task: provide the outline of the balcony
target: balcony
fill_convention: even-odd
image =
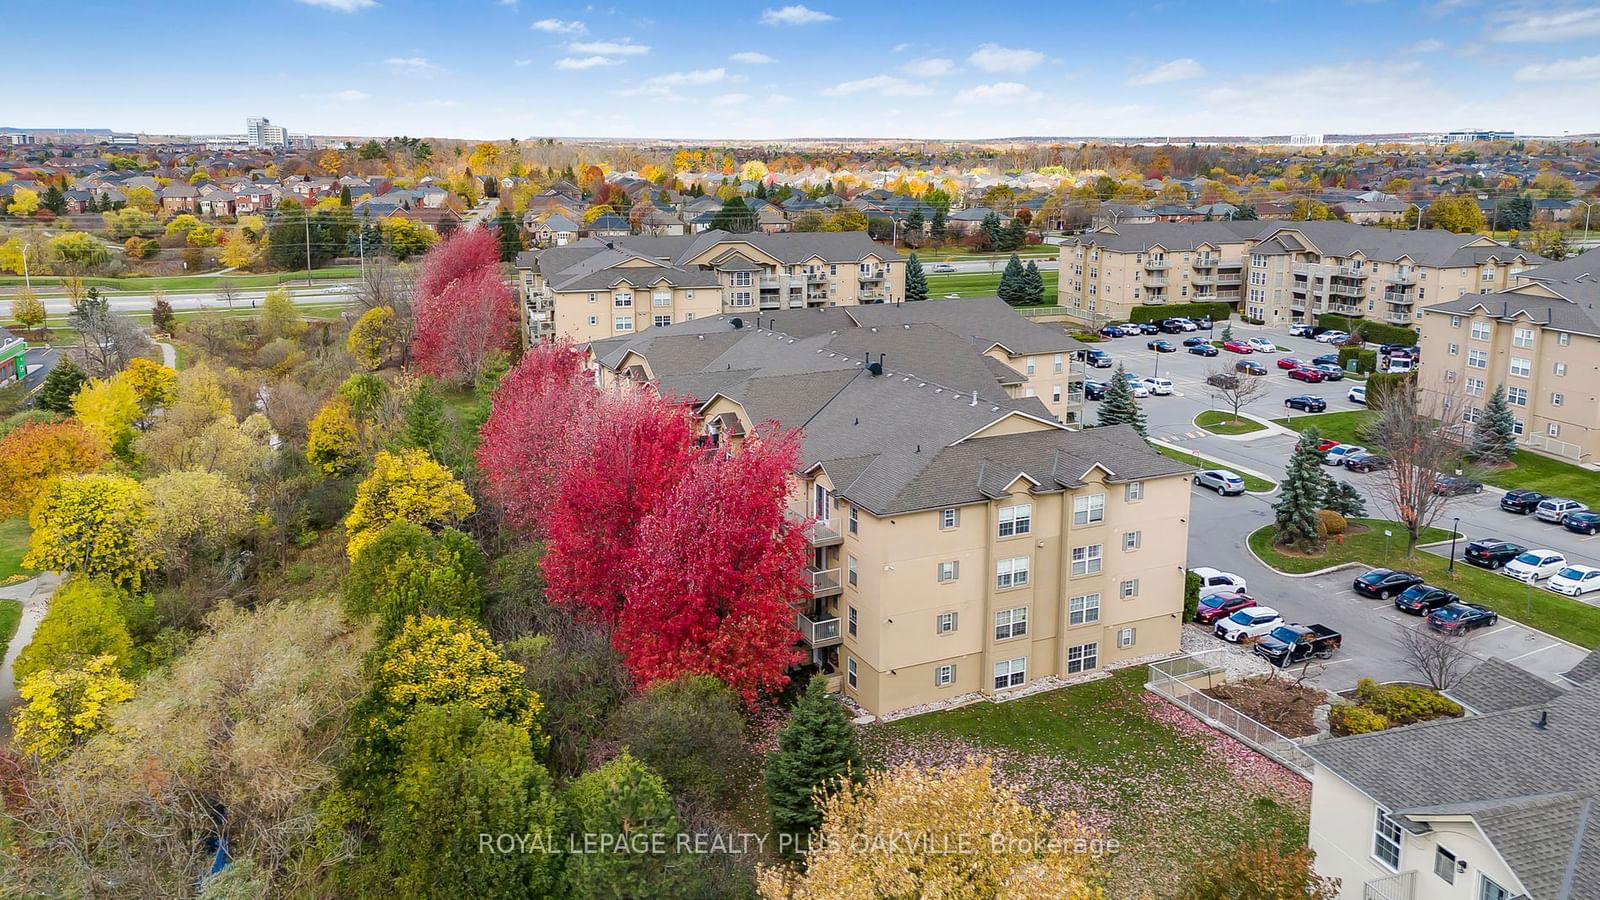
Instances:
[[[1386,290],[1383,295],[1384,301],[1392,304],[1409,306],[1414,302],[1414,298],[1409,293]]]
[[[1243,280],[1241,273],[1224,273],[1218,275],[1216,283],[1219,285],[1241,285]]]
[[[812,595],[818,598],[839,595],[842,591],[842,586],[840,580],[840,572],[839,568],[825,569],[817,569],[808,567],[807,572]]]
[[[1392,284],[1403,285],[1408,285],[1415,284],[1417,280],[1417,276],[1416,272],[1402,271],[1386,277],[1384,280]]]
[[[885,272],[881,269],[861,272],[858,276],[859,281],[866,283],[882,282],[885,278]]]
[[[760,300],[759,304],[759,308],[763,310],[777,310],[782,308],[782,300],[776,296],[771,296],[763,295]]]
[[[1164,258],[1160,259],[1153,258],[1144,262],[1144,269],[1151,271],[1158,271],[1165,270],[1168,265]]]
[[[807,536],[813,547],[823,547],[841,544],[843,537],[839,529],[832,523],[824,520],[815,520],[806,529]]]
[[[1218,290],[1215,295],[1219,300],[1228,301],[1238,301],[1241,297],[1241,290],[1233,289],[1235,290]]]
[[[1365,296],[1364,289],[1359,285],[1340,283],[1342,282],[1331,282],[1329,288],[1329,293],[1333,295],[1361,297]]]
[[[796,628],[800,631],[802,639],[806,644],[814,649],[836,646],[842,642],[840,619],[836,617],[815,619],[799,612],[796,616]]]
[[[1401,309],[1391,308],[1386,317],[1388,322],[1399,324],[1410,325],[1412,322],[1410,314],[1405,310]]]
[[[805,273],[805,281],[811,284],[824,283],[828,277],[826,273],[819,271],[812,271]]]
[[[858,301],[862,303],[876,302],[880,302],[886,299],[887,295],[885,291],[881,290],[867,290],[861,291],[858,295]]]
[[[829,298],[829,294],[825,291],[816,292],[808,291],[805,295],[805,301],[808,303],[817,303],[826,302]]]
[[[1364,882],[1362,900],[1414,900],[1416,872],[1412,870]]]
[[[1329,303],[1326,311],[1340,315],[1358,317],[1363,317],[1364,313],[1359,305],[1350,305]]]
[[[1338,277],[1359,280],[1363,280],[1368,277],[1368,272],[1362,269],[1347,266],[1312,263],[1296,263],[1293,267],[1293,273],[1297,275],[1323,277],[1327,278]]]
[[[1212,285],[1218,282],[1218,277],[1214,274],[1203,274],[1195,274],[1190,280],[1192,284],[1199,285]]]
[[[1195,269],[1208,269],[1216,267],[1219,263],[1219,258],[1210,256],[1197,256],[1193,264]]]
[[[1168,278],[1164,275],[1157,274],[1147,277],[1143,282],[1145,285],[1153,287],[1161,287],[1168,284]]]
[[[763,289],[775,289],[781,286],[782,282],[780,276],[774,275],[761,275],[758,279],[759,286]]]

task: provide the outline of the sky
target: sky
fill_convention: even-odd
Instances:
[[[237,134],[246,116],[263,115],[297,133],[474,138],[585,137],[704,139],[867,137],[970,139],[1031,135],[1132,136],[1414,132],[1474,128],[1548,135],[1600,131],[1600,5],[1462,0],[1256,0],[1191,2],[1049,2],[993,7],[971,2],[690,2],[547,3],[530,0],[161,0],[5,0],[5,21],[11,34],[60,37],[8,42],[8,90],[0,91],[0,127],[103,127],[145,133]],[[68,30],[90,35],[95,52],[63,54]]]

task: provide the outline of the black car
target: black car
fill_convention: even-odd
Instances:
[[[1484,489],[1482,483],[1470,478],[1453,475],[1442,475],[1436,479],[1433,489],[1434,494],[1446,496],[1457,496],[1467,494],[1481,493]]]
[[[1435,610],[1427,616],[1427,622],[1433,629],[1452,634],[1497,624],[1499,614],[1488,608],[1480,605],[1458,601]]]
[[[1172,344],[1168,341],[1163,339],[1157,339],[1147,343],[1147,349],[1153,350],[1159,353],[1165,353],[1176,352],[1177,347]]]
[[[1561,523],[1567,530],[1588,535],[1594,535],[1600,532],[1600,513],[1590,512],[1568,513]]]
[[[1198,344],[1188,348],[1189,353],[1206,357],[1214,357],[1220,355],[1217,348],[1208,344]]]
[[[1487,538],[1471,542],[1466,546],[1463,556],[1464,561],[1483,568],[1498,569],[1529,548],[1511,542],[1493,538]]]
[[[1146,335],[1153,335],[1161,333],[1159,326],[1153,323],[1142,323],[1137,326],[1141,334]]]
[[[1457,595],[1443,589],[1419,583],[1404,591],[1394,599],[1395,607],[1401,611],[1422,615],[1459,600]]]
[[[1196,336],[1191,336],[1182,341],[1183,346],[1190,347],[1204,345],[1209,343],[1207,338]]]
[[[1532,513],[1547,496],[1538,492],[1525,489],[1513,489],[1504,494],[1500,502],[1500,508],[1506,511],[1524,515]]]
[[[1322,374],[1325,381],[1341,381],[1345,376],[1344,370],[1338,366],[1333,364],[1316,364],[1311,367]]]
[[[1085,395],[1086,399],[1098,401],[1104,398],[1107,386],[1103,383],[1092,381],[1086,381],[1084,384]]]
[[[1104,350],[1094,349],[1090,349],[1087,353],[1087,361],[1090,366],[1096,368],[1108,368],[1112,367],[1113,363],[1111,355]]]
[[[1378,599],[1389,599],[1416,585],[1423,584],[1424,580],[1420,575],[1399,571],[1386,569],[1374,569],[1354,579],[1353,588],[1358,594]]]
[[[1232,390],[1237,388],[1240,382],[1238,376],[1231,373],[1223,372],[1216,372],[1207,376],[1206,383],[1212,386],[1226,390]]]
[[[1234,367],[1236,371],[1243,372],[1252,375],[1265,375],[1269,372],[1264,366],[1259,363],[1249,360],[1238,360]]]
[[[1171,334],[1178,334],[1184,331],[1182,323],[1175,319],[1167,319],[1160,324],[1159,329],[1162,333]]]
[[[1346,457],[1342,462],[1349,471],[1363,473],[1367,473],[1388,468],[1393,465],[1393,459],[1379,454],[1365,453],[1357,453]]]
[[[1307,412],[1324,412],[1327,407],[1326,401],[1319,397],[1307,395],[1298,395],[1287,398],[1284,403],[1286,407]]]
[[[1318,366],[1327,365],[1339,367],[1339,358],[1337,354],[1324,354],[1311,359],[1311,366]]]
[[[1383,355],[1390,355],[1398,351],[1416,357],[1420,348],[1412,345],[1397,344],[1382,344],[1379,352]]]

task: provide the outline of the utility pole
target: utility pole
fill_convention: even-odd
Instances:
[[[309,228],[310,218],[310,209],[304,210],[305,220],[305,243],[307,266],[307,282],[308,288],[311,284],[311,270],[312,266],[310,236]]]
[[[21,255],[23,271],[25,282],[25,289],[31,291],[31,282],[28,265],[28,243],[24,237],[21,248]]]

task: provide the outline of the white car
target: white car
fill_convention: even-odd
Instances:
[[[1234,592],[1248,592],[1247,582],[1243,577],[1211,567],[1196,567],[1188,570],[1202,579],[1198,598],[1203,599],[1219,593]]]
[[[1559,552],[1547,549],[1536,549],[1524,552],[1509,562],[1500,570],[1502,574],[1525,583],[1532,583],[1552,576],[1568,566],[1566,557]]]
[[[1190,319],[1183,317],[1175,317],[1175,321],[1181,328],[1183,332],[1193,332],[1198,330],[1198,325]]]
[[[1244,342],[1256,352],[1263,353],[1276,353],[1277,349],[1273,342],[1263,337],[1253,337]]]
[[[1352,402],[1366,405],[1366,389],[1364,385],[1355,385],[1350,388],[1347,394],[1347,399]]]
[[[957,270],[953,264],[947,263],[939,263],[932,266],[930,272],[937,274],[955,273]]]
[[[1348,333],[1340,331],[1326,331],[1316,336],[1315,340],[1319,342],[1332,344],[1337,343],[1342,343],[1350,337]]]
[[[327,288],[327,292],[331,294],[347,294],[356,292],[354,286],[347,284],[335,284]]]
[[[1365,449],[1356,445],[1344,444],[1338,444],[1327,451],[1323,458],[1323,464],[1336,466],[1342,464],[1344,460],[1359,453],[1366,453]]]
[[[1274,609],[1262,606],[1255,606],[1236,611],[1228,617],[1218,620],[1214,627],[1214,635],[1234,643],[1239,643],[1247,638],[1265,635],[1284,623],[1283,617]]]
[[[1571,565],[1563,568],[1550,578],[1546,585],[1547,589],[1557,593],[1575,597],[1594,591],[1600,591],[1600,568],[1583,565]]]
[[[1151,394],[1159,396],[1171,395],[1173,391],[1173,383],[1167,379],[1155,377],[1145,377],[1142,382]]]

